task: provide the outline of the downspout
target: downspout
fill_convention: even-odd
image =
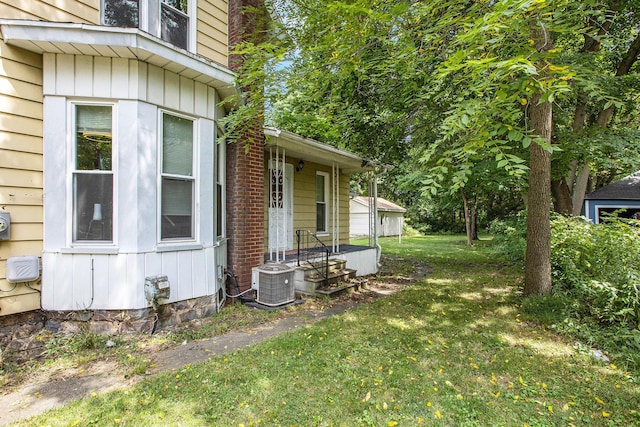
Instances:
[[[336,222],[335,239],[336,243],[335,245],[334,252],[339,253],[340,251],[340,170],[338,165],[336,163],[334,172],[335,192],[335,214]]]

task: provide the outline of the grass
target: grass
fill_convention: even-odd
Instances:
[[[125,377],[145,374],[151,366],[150,354],[161,349],[173,346],[182,342],[220,335],[239,328],[256,326],[281,317],[286,313],[257,310],[238,304],[227,307],[213,316],[149,335],[142,334],[111,336],[100,335],[89,331],[82,331],[73,335],[57,334],[42,330],[35,338],[44,344],[43,358],[31,360],[26,363],[17,363],[8,359],[0,369],[0,384],[4,387],[13,387],[35,377],[48,376],[51,371],[88,370],[91,364],[99,362],[113,362]],[[112,346],[106,346],[107,341],[112,341]],[[295,306],[288,310],[296,310]]]
[[[612,363],[600,362],[523,311],[519,290],[522,283],[522,270],[494,262],[483,242],[470,249],[462,236],[430,236],[380,241],[387,256],[384,275],[399,271],[407,273],[423,262],[435,269],[427,278],[393,295],[348,312],[226,356],[213,357],[207,362],[153,377],[130,389],[91,397],[17,425],[115,425],[248,426],[252,425],[355,426],[477,425],[522,426],[589,425],[639,425],[640,382],[637,372],[626,372]]]

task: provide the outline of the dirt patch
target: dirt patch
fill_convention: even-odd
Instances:
[[[186,360],[190,364],[204,361],[211,357],[231,352],[246,346],[255,344],[284,332],[292,330],[371,302],[378,298],[390,295],[423,278],[431,271],[427,265],[407,265],[403,258],[385,258],[385,266],[380,274],[358,279],[359,285],[329,298],[318,298],[306,297],[303,303],[290,310],[282,310],[270,322],[243,326],[222,335],[194,340],[187,340],[177,345],[165,342],[147,346],[129,357],[146,357],[149,361],[149,367],[143,375],[130,375],[130,368],[124,366],[114,358],[107,358],[96,355],[95,359],[76,366],[65,366],[49,369],[39,369],[27,376],[23,376],[20,382],[7,378],[0,393],[0,426],[42,413],[50,409],[63,406],[73,401],[95,393],[102,393],[132,385],[151,375],[184,367]],[[197,320],[190,323],[189,328],[197,328],[201,321]],[[405,275],[391,272],[408,271]],[[126,338],[135,341],[135,335]]]

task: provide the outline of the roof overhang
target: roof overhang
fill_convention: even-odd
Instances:
[[[379,212],[400,213],[406,213],[406,209],[402,207],[392,204],[388,201],[380,198],[378,198],[378,205],[377,209]],[[361,205],[365,207],[369,208],[372,204],[369,197],[360,196],[349,199],[353,202]]]
[[[135,28],[110,27],[76,23],[64,23],[23,20],[8,20],[0,19],[0,30],[3,41],[7,44],[40,54],[49,53],[135,59],[142,61],[215,88],[223,98],[236,93],[235,82],[235,74],[227,68],[172,45]]]
[[[344,150],[339,149],[330,145],[291,132],[270,127],[265,127],[264,132],[267,137],[265,143],[265,149],[269,150],[269,147],[275,147],[284,148],[286,156],[291,156],[306,161],[324,165],[329,165],[336,164],[347,174],[370,171],[374,170],[376,165],[370,161],[364,158]]]

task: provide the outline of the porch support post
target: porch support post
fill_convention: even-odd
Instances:
[[[377,193],[377,176],[378,175],[374,174],[373,181],[373,194],[374,228],[374,243],[377,250],[377,264],[380,269],[380,261],[382,249],[379,243],[378,237],[379,235],[379,227],[377,201],[378,200]]]

